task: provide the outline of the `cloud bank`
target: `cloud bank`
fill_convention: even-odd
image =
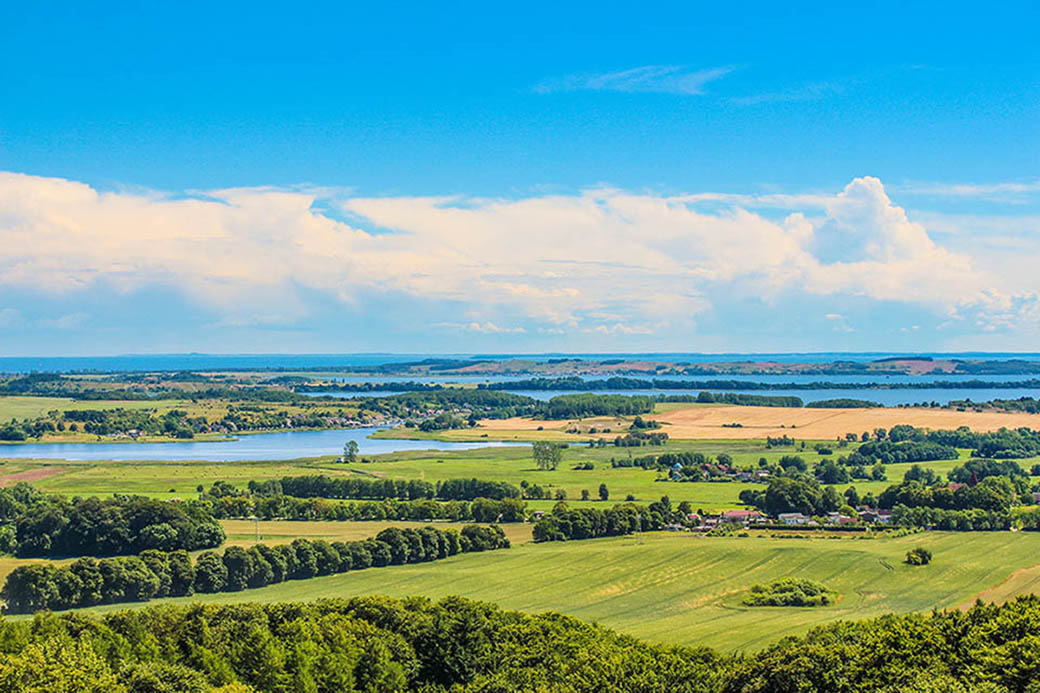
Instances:
[[[378,296],[384,319],[387,307],[440,301],[457,312],[457,321],[433,320],[413,327],[487,336],[548,336],[576,333],[604,336],[694,335],[703,316],[739,326],[743,314],[717,315],[721,305],[825,306],[818,318],[849,332],[846,303],[908,306],[970,331],[1036,330],[1040,315],[1033,277],[1013,276],[1002,270],[1000,254],[982,254],[987,263],[939,243],[888,196],[880,179],[862,176],[833,194],[751,196],[712,194],[666,196],[597,187],[574,195],[539,195],[514,200],[455,197],[353,197],[326,190],[260,188],[213,190],[188,196],[154,192],[101,192],[76,181],[0,172],[0,294],[75,297],[97,288],[127,296],[157,288],[174,292],[225,325],[294,324],[307,316],[316,297],[364,314],[367,302]],[[0,301],[0,325],[12,329],[23,321],[21,307]],[[321,212],[331,208],[349,224]],[[88,319],[78,313],[66,328]]]

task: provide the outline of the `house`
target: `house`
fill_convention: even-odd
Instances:
[[[697,524],[701,524],[701,516],[697,513],[689,513],[687,516],[687,521],[691,523]]]
[[[858,512],[860,521],[872,523],[887,523],[891,521],[892,514],[890,510],[876,510],[868,508],[864,508]]]
[[[809,522],[810,518],[804,514],[799,512],[792,512],[790,513],[780,513],[778,516],[779,521],[785,525],[794,526],[806,525]]]
[[[874,510],[870,509],[863,509],[858,512],[859,517],[861,521],[871,523],[877,522],[879,517],[878,512]]]
[[[736,524],[745,524],[758,521],[764,517],[759,511],[739,510],[730,510],[722,513],[721,520],[725,522]]]

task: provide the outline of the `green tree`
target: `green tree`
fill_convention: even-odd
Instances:
[[[562,447],[558,444],[550,442],[541,441],[537,441],[532,444],[532,454],[537,467],[542,470],[556,470],[562,458]]]
[[[601,501],[607,501],[609,498],[609,492],[606,483],[601,483],[598,490],[598,494]]]
[[[353,440],[349,440],[344,444],[343,461],[350,464],[356,463],[359,450],[359,446],[357,442]]]

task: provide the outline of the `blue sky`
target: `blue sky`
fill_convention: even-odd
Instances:
[[[188,351],[905,350],[1040,349],[1040,288],[1032,270],[1040,248],[1040,12],[1035,3],[877,3],[549,4],[245,4],[5,3],[0,12],[0,352],[6,355]]]

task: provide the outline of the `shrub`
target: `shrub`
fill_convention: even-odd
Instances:
[[[750,592],[741,603],[751,606],[826,606],[834,601],[835,593],[820,583],[811,580],[798,578],[781,578],[765,585],[757,584],[751,587]]]
[[[916,548],[908,551],[905,559],[905,563],[912,566],[921,566],[929,564],[932,559],[932,554],[928,549],[922,548]]]

